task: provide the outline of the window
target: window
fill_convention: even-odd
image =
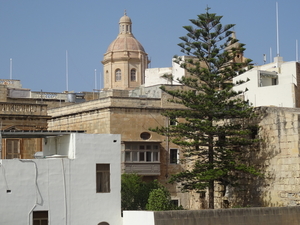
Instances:
[[[115,81],[121,81],[121,70],[119,69],[118,68],[115,72]]]
[[[20,158],[20,139],[6,139],[6,156],[5,158],[7,159]]]
[[[125,152],[125,161],[130,161],[130,152]]]
[[[178,162],[178,149],[170,149],[170,164],[177,164]]]
[[[141,162],[145,163],[150,162],[148,163],[155,162],[159,162],[160,158],[159,160],[160,153],[159,155],[159,146],[158,144],[150,143],[143,144],[139,143],[133,143],[131,144],[126,144],[125,147],[125,162],[137,162],[135,163]]]
[[[152,152],[148,151],[146,153],[146,160],[147,162],[151,162],[152,160]]]
[[[151,134],[147,132],[144,132],[140,134],[141,139],[146,140],[147,140],[151,138]]]
[[[134,162],[138,161],[138,152],[127,152],[132,155],[132,161]],[[128,161],[130,161],[129,159]]]
[[[33,225],[48,225],[48,211],[33,211]]]
[[[177,121],[175,117],[170,117],[169,120],[169,125],[172,126],[176,126],[177,125]]]
[[[136,81],[136,70],[135,69],[131,69],[131,81]]]
[[[139,152],[139,161],[145,161],[145,152]]]
[[[278,76],[276,72],[264,71],[259,71],[259,85],[257,86],[262,87],[276,85],[278,85]]]
[[[106,193],[110,192],[110,164],[96,164],[96,192],[99,193]]]
[[[171,205],[173,205],[174,207],[178,207],[179,205],[179,200],[177,199],[173,199],[170,201]]]
[[[153,152],[153,159],[154,163],[155,161],[159,161],[159,153],[157,152]]]

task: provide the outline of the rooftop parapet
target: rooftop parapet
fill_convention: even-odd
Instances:
[[[0,84],[6,85],[7,87],[12,88],[22,88],[22,86],[20,80],[4,79],[0,79]]]
[[[28,115],[47,116],[47,105],[41,104],[16,103],[0,102],[0,114],[5,115],[23,115],[21,116]]]

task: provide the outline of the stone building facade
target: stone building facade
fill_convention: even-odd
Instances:
[[[47,105],[43,104],[10,102],[0,102],[0,112],[1,130],[14,132],[15,131],[22,131],[47,130],[47,123],[50,116],[47,115]],[[35,139],[19,138],[2,138],[2,143],[0,147],[1,151],[0,155],[2,159],[23,158],[33,158],[36,151],[41,151],[42,145],[42,140],[39,138]]]
[[[69,93],[32,92],[30,89],[22,88],[20,80],[0,79],[0,130],[3,132],[17,132],[22,131],[25,133],[35,131],[45,131],[47,130],[49,115],[48,117],[47,109],[60,106],[74,104],[74,102],[69,101],[68,98]],[[0,158],[5,159],[19,158],[24,159],[29,159],[34,158],[35,153],[42,150],[42,138],[28,138],[19,136],[17,137],[1,138],[2,144],[0,144]],[[76,97],[76,93],[70,93],[75,97]]]
[[[183,165],[179,163],[180,152],[179,148],[175,145],[168,141],[168,137],[160,135],[148,129],[168,125],[169,121],[161,113],[165,110],[181,106],[165,101],[168,97],[158,91],[155,92],[158,97],[131,97],[136,93],[125,90],[112,90],[101,93],[100,99],[90,101],[83,103],[47,110],[51,118],[48,123],[48,129],[53,130],[83,130],[87,133],[100,133],[121,134],[122,148],[122,159],[121,163],[122,173],[135,173],[143,176],[144,180],[152,180],[157,179],[162,183],[168,187],[172,195],[172,199],[187,208],[201,209],[198,205],[189,200],[189,194],[179,192],[175,185],[171,185],[167,183],[169,176],[183,169]]]

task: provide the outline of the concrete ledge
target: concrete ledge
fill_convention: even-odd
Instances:
[[[164,225],[168,224],[177,225],[238,225],[286,225],[300,225],[300,206],[294,206],[292,207],[279,207],[251,208],[229,209],[201,210],[188,210],[168,211],[124,211],[124,215],[123,219],[124,225],[134,225],[143,224]],[[147,212],[148,221],[145,221],[145,213]]]

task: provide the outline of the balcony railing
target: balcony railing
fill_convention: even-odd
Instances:
[[[159,162],[157,163],[124,163],[124,172],[127,173],[134,173],[140,175],[147,175],[149,176],[160,175],[160,164]]]

